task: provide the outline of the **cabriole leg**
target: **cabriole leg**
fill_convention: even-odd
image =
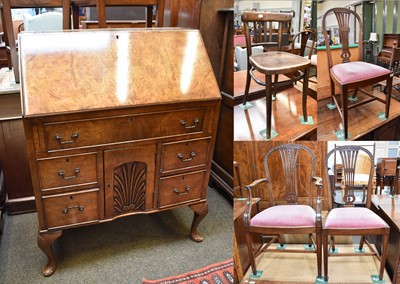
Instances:
[[[48,232],[38,234],[38,245],[43,252],[45,253],[48,258],[48,262],[43,268],[43,275],[46,276],[50,276],[55,272],[56,268],[56,260],[52,246],[55,240],[59,238],[62,234],[62,230],[58,231]]]
[[[191,237],[195,242],[199,242],[203,241],[203,237],[198,233],[197,228],[199,224],[207,214],[208,212],[208,204],[206,203],[202,203],[200,204],[192,205],[188,206],[194,211],[194,216],[190,232]]]

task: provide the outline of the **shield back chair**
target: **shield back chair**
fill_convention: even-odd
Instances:
[[[70,4],[69,0],[34,0],[30,1],[22,0],[1,0],[1,5],[0,10],[3,28],[4,28],[5,42],[7,53],[7,58],[10,63],[9,66],[12,66],[14,70],[14,75],[16,83],[19,83],[20,79],[19,74],[19,64],[18,59],[17,48],[12,18],[11,9],[26,8],[63,8],[63,29],[70,29],[71,25],[70,8],[69,9]]]
[[[322,224],[320,195],[322,188],[322,179],[314,176],[315,164],[316,159],[312,151],[308,148],[299,144],[284,144],[272,148],[266,155],[264,159],[264,166],[267,177],[253,181],[254,182],[244,187],[247,192],[247,207],[244,215],[244,219],[246,238],[252,273],[252,277],[259,277],[261,273],[257,268],[255,259],[260,253],[268,251],[273,242],[279,241],[277,253],[284,247],[284,234],[308,234],[308,242],[304,250],[298,249],[289,249],[283,251],[288,252],[305,252],[316,253],[317,257],[317,273],[318,277],[322,277],[321,265],[322,263],[322,236],[321,232]],[[251,217],[251,206],[253,191],[260,188],[262,183],[267,183],[262,189],[268,189],[262,194],[269,197],[269,207]],[[253,235],[268,236],[273,236],[271,240],[263,245],[260,250],[254,251],[253,244]],[[285,195],[286,204],[280,205],[275,204],[274,197]],[[312,234],[316,234],[316,243],[312,235]],[[285,187],[282,191],[282,182]],[[313,209],[314,201],[316,210]],[[280,190],[274,192],[274,188]]]
[[[96,7],[97,11],[98,19],[98,28],[118,28],[130,27],[130,24],[125,21],[107,21],[106,12],[106,7],[128,7],[133,6],[142,7],[146,7],[146,27],[150,29],[153,25],[153,7],[156,7],[156,27],[163,27],[163,20],[164,14],[165,0],[71,0],[72,15],[73,21],[73,29],[79,29],[79,7]]]
[[[377,100],[385,104],[385,118],[389,118],[389,111],[392,85],[393,75],[391,71],[379,66],[370,63],[362,62],[363,51],[362,42],[362,22],[360,16],[352,10],[345,8],[332,8],[325,13],[322,20],[322,28],[324,36],[329,68],[332,105],[334,103],[342,119],[344,139],[349,139],[348,126],[348,109],[356,107],[372,101]],[[334,65],[330,48],[326,22],[327,16],[332,13],[335,15],[338,23],[339,31],[339,36],[342,47],[341,55],[342,63]],[[354,16],[356,20],[356,24],[358,23],[359,36],[357,40],[358,44],[358,57],[350,61],[351,57],[351,53],[349,49],[350,24]],[[387,87],[385,93],[387,98],[383,99],[362,89],[377,83],[385,79]],[[351,100],[356,100],[357,91],[361,91],[370,98],[358,101],[351,105],[348,105],[348,95],[350,90],[354,90]],[[336,97],[335,86],[338,88],[340,95],[340,104]]]
[[[285,13],[261,12],[244,12],[242,16],[242,21],[244,25],[244,31],[246,40],[247,56],[247,73],[245,89],[242,108],[246,109],[252,106],[247,102],[251,79],[252,77],[256,83],[266,87],[266,138],[271,139],[272,101],[278,87],[286,85],[290,85],[303,78],[303,86],[302,109],[304,122],[308,122],[307,111],[307,103],[308,77],[310,64],[310,60],[301,56],[282,51],[284,38],[283,33],[284,27],[290,26],[292,18],[291,14]],[[252,46],[263,46],[265,52],[258,54],[252,54]],[[278,81],[279,74],[291,74],[290,78],[283,81]],[[264,80],[256,77],[255,70],[264,75]],[[253,42],[251,39],[251,27],[253,30]],[[289,47],[286,51],[290,51]]]
[[[375,248],[370,244],[366,238],[369,235],[382,235],[382,246],[381,250],[379,275],[373,275],[373,279],[382,280],[387,254],[387,246],[389,237],[390,227],[376,214],[370,209],[371,203],[371,198],[372,184],[374,169],[374,158],[370,151],[362,146],[349,145],[351,146],[338,146],[331,150],[327,155],[324,162],[326,177],[328,177],[328,168],[335,155],[342,166],[342,175],[341,186],[343,193],[343,207],[336,208],[332,209],[332,196],[328,193],[329,199],[328,206],[329,212],[325,219],[325,223],[323,227],[324,269],[324,275],[325,281],[328,281],[328,257],[333,256],[341,256],[336,247],[334,239],[335,236],[361,236],[360,242],[354,253],[343,253],[342,256],[357,255],[373,255],[379,258],[379,254]],[[358,163],[366,163],[366,159],[360,159],[361,155],[368,158],[369,170],[368,168],[369,179],[367,189],[367,195],[364,207],[355,207],[356,198],[355,193],[356,182],[355,180]],[[369,248],[371,252],[366,252],[363,248],[365,243]],[[330,235],[330,245],[327,241]]]

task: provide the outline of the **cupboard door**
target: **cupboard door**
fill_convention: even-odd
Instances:
[[[156,145],[150,145],[104,151],[105,202],[106,218],[110,218],[129,213],[138,212],[142,212],[153,209],[154,200],[154,179],[155,167]]]

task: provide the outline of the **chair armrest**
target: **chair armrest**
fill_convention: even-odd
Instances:
[[[248,195],[247,199],[246,208],[243,217],[244,222],[245,226],[249,226],[250,224],[251,216],[252,198],[252,189],[259,184],[263,182],[268,182],[268,179],[266,178],[262,178],[254,181],[250,184],[244,187],[247,192],[248,190]]]
[[[316,226],[318,227],[322,227],[322,205],[321,196],[323,184],[322,183],[322,178],[320,177],[312,177],[312,178],[315,182],[315,184],[317,188],[316,207]]]

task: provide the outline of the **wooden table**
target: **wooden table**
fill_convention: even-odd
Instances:
[[[387,250],[387,257],[386,268],[394,284],[400,283],[400,195],[391,196],[389,195],[372,195],[372,204],[371,209],[379,215],[390,227],[390,235],[389,242]],[[379,251],[381,246],[381,241],[378,237],[377,242],[377,247]]]
[[[26,33],[20,37],[21,84],[23,108],[23,118],[36,205],[39,221],[38,245],[47,256],[49,261],[43,268],[43,274],[50,277],[57,267],[52,245],[65,229],[96,224],[135,214],[148,214],[180,207],[187,206],[195,213],[189,235],[196,243],[203,239],[196,228],[208,212],[207,191],[218,120],[221,96],[210,62],[198,30],[174,29],[103,30],[74,32]]]

